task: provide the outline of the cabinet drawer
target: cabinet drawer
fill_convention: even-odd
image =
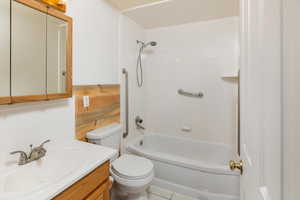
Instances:
[[[109,199],[105,199],[106,194],[108,191],[108,181],[106,181],[106,182],[96,189],[91,195],[86,198],[86,200],[107,200]]]
[[[106,180],[108,179],[109,175],[109,162],[106,162],[106,163],[96,169],[85,177],[80,180],[62,193],[55,197],[53,200],[83,200]]]

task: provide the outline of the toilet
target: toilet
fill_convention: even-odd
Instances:
[[[153,163],[149,160],[145,158],[128,154],[126,154],[119,157],[119,154],[110,160],[111,164],[110,168],[110,172],[115,181],[113,188],[113,195],[116,200],[148,200],[146,191],[153,179],[154,175],[154,167]],[[119,150],[121,142],[122,128],[120,124],[113,124],[103,128],[97,129],[90,132],[86,136],[89,142],[97,145],[101,145]]]

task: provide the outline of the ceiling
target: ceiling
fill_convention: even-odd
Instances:
[[[124,14],[143,27],[148,29],[169,26],[202,21],[217,19],[239,15],[239,0],[158,0],[109,0],[119,5]]]
[[[150,4],[162,1],[164,0],[107,0],[121,11],[136,7],[141,6],[146,4]]]

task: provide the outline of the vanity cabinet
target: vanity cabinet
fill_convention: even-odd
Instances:
[[[72,96],[72,19],[60,12],[36,0],[1,0],[0,5],[0,27],[1,33],[0,38],[1,42],[0,55],[1,62],[0,71],[0,104],[17,103],[32,101],[38,101],[62,98],[67,98]]]
[[[53,200],[109,200],[109,162],[106,162],[106,163],[99,167],[89,174],[70,187],[62,193],[55,197]]]

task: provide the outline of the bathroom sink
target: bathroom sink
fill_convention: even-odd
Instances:
[[[31,194],[38,190],[39,190],[65,178],[65,177],[74,172],[81,161],[78,159],[69,159],[67,163],[64,160],[76,154],[78,150],[74,149],[64,149],[64,151],[49,151],[46,157],[34,162],[21,166],[15,168],[4,175],[0,176],[0,197],[8,197],[14,195],[20,196],[27,194]]]
[[[6,175],[5,177],[1,177],[1,186],[0,190],[2,194],[9,193],[21,193],[30,192],[36,188],[39,187],[43,186],[48,180],[46,179],[37,172],[32,168],[27,168],[26,171],[23,167],[23,169],[17,170],[11,173]]]
[[[39,160],[21,166],[17,166],[17,158],[14,158],[16,162],[13,166],[4,172],[1,172],[0,177],[0,200],[50,200],[58,194],[62,192],[67,188],[116,154],[116,151],[111,149],[76,141],[72,142],[74,143],[62,146],[55,146],[48,145],[46,156]]]

